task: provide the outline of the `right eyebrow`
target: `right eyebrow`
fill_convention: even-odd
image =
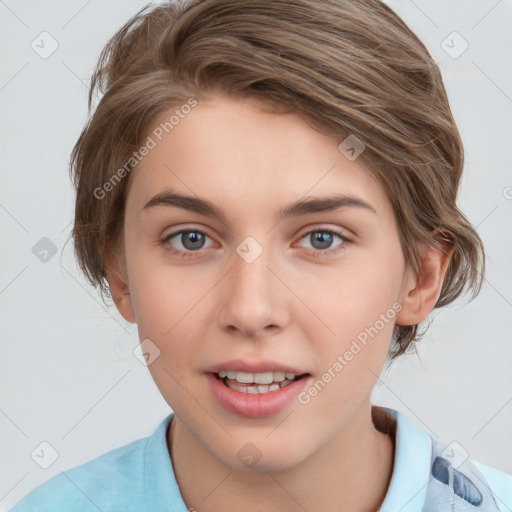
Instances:
[[[226,216],[224,214],[219,208],[209,201],[203,198],[186,195],[176,192],[171,189],[168,189],[156,195],[147,202],[142,209],[144,211],[159,206],[164,206],[175,207],[198,213],[205,216],[213,217],[217,217],[225,223],[227,222]]]

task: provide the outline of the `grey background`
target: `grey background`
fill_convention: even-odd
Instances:
[[[87,118],[86,99],[88,79],[101,48],[118,27],[146,3],[141,1],[55,0],[48,2],[0,0],[0,38],[3,59],[0,74],[1,156],[0,218],[2,237],[0,268],[1,346],[0,371],[0,510],[6,510],[38,484],[59,472],[150,433],[170,411],[145,368],[132,353],[138,342],[135,326],[126,323],[114,308],[105,309],[96,291],[90,288],[77,270],[70,242],[66,245],[73,215],[74,198],[67,167],[70,151]],[[433,326],[419,347],[420,356],[404,357],[381,375],[374,392],[374,402],[401,410],[416,426],[448,443],[456,440],[475,459],[512,473],[512,374],[510,370],[512,358],[512,272],[512,182],[511,163],[512,66],[510,61],[512,10],[511,0],[489,1],[394,0],[389,2],[426,44],[442,70],[454,114],[461,131],[466,151],[466,167],[459,204],[484,240],[488,257],[486,280],[480,296],[468,305],[464,299],[434,314]],[[46,30],[59,46],[47,59],[36,53],[51,49],[52,39],[39,35]],[[51,462],[52,449],[40,442],[48,442],[59,455],[46,470],[40,464]],[[464,53],[454,58],[464,47],[464,39],[470,45]],[[34,453],[46,453],[39,465]]]

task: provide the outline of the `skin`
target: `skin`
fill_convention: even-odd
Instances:
[[[337,149],[341,139],[316,132],[296,113],[280,114],[259,111],[257,103],[216,95],[194,108],[132,171],[126,205],[123,253],[108,255],[108,277],[116,306],[127,321],[137,323],[140,339],[151,339],[161,354],[148,366],[154,381],[176,415],[167,438],[173,465],[185,504],[200,511],[297,511],[378,510],[387,492],[393,468],[393,440],[374,426],[370,396],[389,350],[394,324],[411,325],[426,319],[438,299],[451,252],[422,246],[423,262],[419,276],[415,276],[405,262],[391,205],[383,190],[358,159],[351,162]],[[283,412],[264,418],[244,418],[225,410],[210,393],[204,374],[206,367],[234,358],[282,360],[320,378],[365,327],[371,326],[397,302],[403,308],[306,406],[294,400]],[[377,213],[354,207],[279,219],[278,212],[282,207],[305,196],[324,197],[336,192],[357,196],[370,203]],[[155,195],[169,188],[211,201],[224,212],[224,220],[171,206],[143,207]],[[163,238],[182,229],[207,233],[202,249],[187,251],[180,235],[162,243]],[[254,262],[248,264],[235,250],[247,236],[252,236],[264,250]],[[250,441],[263,455],[256,465],[248,469],[236,455]],[[332,244],[317,245],[310,231],[343,230],[350,243],[333,235]],[[186,253],[188,258],[171,253],[171,247]],[[156,119],[148,133],[169,115]]]

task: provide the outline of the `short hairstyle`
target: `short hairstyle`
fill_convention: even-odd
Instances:
[[[469,289],[474,300],[482,285],[485,262],[484,246],[475,229],[457,207],[456,200],[463,167],[463,145],[451,111],[438,66],[422,42],[392,10],[379,0],[185,0],[144,7],[115,33],[103,49],[92,77],[88,100],[90,117],[72,151],[70,172],[77,193],[74,225],[72,233],[78,264],[91,284],[99,288],[103,299],[111,298],[105,264],[107,252],[122,249],[125,202],[131,168],[138,164],[133,153],[142,146],[152,121],[172,108],[219,92],[234,98],[253,99],[275,111],[294,111],[320,132],[341,137],[354,136],[365,145],[360,161],[384,188],[396,217],[404,258],[418,276],[421,260],[419,243],[455,246],[435,308],[447,305]],[[390,359],[407,352],[423,334],[417,326],[395,326]],[[95,94],[103,96],[93,109]]]

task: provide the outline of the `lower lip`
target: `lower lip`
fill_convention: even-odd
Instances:
[[[311,376],[305,376],[278,390],[265,393],[251,394],[240,392],[233,390],[227,386],[212,373],[207,373],[206,377],[209,383],[210,388],[217,401],[227,410],[238,415],[250,418],[259,418],[272,415],[281,411],[294,400],[299,393],[304,389]]]

